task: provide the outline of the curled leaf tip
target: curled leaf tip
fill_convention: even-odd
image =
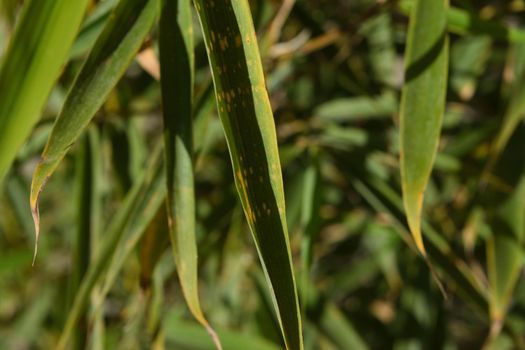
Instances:
[[[192,305],[194,306],[188,305],[190,309],[190,310],[193,314],[198,322],[203,326],[209,335],[213,342],[216,349],[218,350],[222,350],[223,349],[218,335],[205,317],[200,307],[199,303],[198,306]]]
[[[43,162],[42,160],[41,160],[34,172],[33,179],[31,186],[30,197],[30,203],[31,211],[35,229],[35,240],[34,253],[32,265],[35,263],[38,250],[38,243],[40,231],[40,222],[39,207],[38,203],[40,194],[42,190],[46,184],[49,178],[49,176],[40,177],[40,172]]]
[[[35,228],[35,238],[34,253],[33,257],[32,266],[34,266],[36,260],[38,249],[38,243],[40,227],[39,224],[39,216],[38,201],[36,201],[34,205],[31,205],[31,210]]]
[[[208,324],[206,324],[205,327],[206,330],[212,339],[213,342],[217,350],[222,350],[222,346],[219,338],[218,335],[212,327]]]

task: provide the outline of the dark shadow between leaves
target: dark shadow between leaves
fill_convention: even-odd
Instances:
[[[421,74],[430,66],[434,63],[442,49],[445,44],[446,33],[444,30],[436,42],[431,46],[429,50],[425,53],[409,66],[408,66],[406,71],[405,78],[406,84],[414,79],[415,79]]]

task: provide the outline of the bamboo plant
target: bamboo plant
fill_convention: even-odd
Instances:
[[[322,1],[218,0],[130,0],[28,1],[2,0],[0,6],[0,245],[0,348],[121,349],[263,349],[473,348],[496,349],[525,348],[523,258],[525,186],[523,108],[525,40],[523,1],[494,1],[485,6],[471,0],[333,1],[328,8]]]

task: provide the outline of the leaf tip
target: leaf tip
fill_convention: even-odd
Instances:
[[[426,260],[427,256],[426,251],[424,245],[421,230],[421,216],[423,200],[423,192],[419,190],[415,196],[408,194],[404,194],[404,201],[407,220],[410,231],[415,243],[417,250]]]
[[[31,212],[35,229],[35,242],[33,259],[32,266],[34,266],[36,260],[38,249],[38,243],[40,231],[40,222],[39,207],[38,203],[40,194],[43,188],[47,182],[50,176],[43,177],[39,176],[39,170],[42,165],[42,160],[37,167],[34,173],[33,178],[31,185],[30,198],[30,202]]]
[[[206,331],[207,331],[211,338],[217,350],[222,350],[222,345],[220,341],[219,337],[215,330],[208,324],[210,323],[206,323],[205,326]]]
[[[205,329],[211,338],[214,345],[217,350],[222,350],[222,345],[219,336],[210,324],[204,315],[201,309],[200,304],[198,301],[199,300],[191,302],[192,299],[186,297],[187,304],[191,312],[195,318]],[[183,289],[184,291],[184,284]],[[189,294],[184,294],[187,295]]]
[[[420,222],[419,218],[418,218],[415,223],[410,224],[410,220],[409,223],[409,227],[417,249],[420,254],[426,259],[427,257],[426,251],[424,245],[422,235],[420,228]]]
[[[34,203],[31,200],[31,210],[34,224],[35,228],[35,238],[34,253],[33,257],[32,266],[34,266],[36,260],[38,249],[38,243],[40,227],[39,216],[38,201],[38,197]]]

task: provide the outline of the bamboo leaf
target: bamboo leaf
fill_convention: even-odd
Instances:
[[[448,56],[448,39],[446,35],[446,12],[448,5],[448,0],[418,0],[412,10],[405,56],[406,61],[405,84],[402,92],[400,112],[400,132],[401,176],[404,204],[409,227],[420,253],[426,257],[424,245],[422,239],[420,225],[424,192],[431,172],[438,145],[442,119],[444,113],[446,92]]]
[[[68,53],[79,28],[88,3],[87,0],[70,1],[66,0],[54,1],[27,1],[24,9],[0,68],[0,150],[0,182],[5,175],[15,157],[18,150],[29,134],[39,118],[48,96],[62,68],[68,57]]]
[[[82,25],[77,37],[71,48],[69,58],[74,59],[78,58],[87,53],[93,46],[104,27],[109,17],[117,2],[117,0],[105,0],[107,1],[100,2],[95,9],[91,12]]]
[[[193,31],[190,0],[163,0],[160,20],[159,43],[160,58],[166,167],[168,220],[173,253],[183,294],[189,308],[193,315],[206,329],[219,350],[221,346],[216,334],[205,317],[200,304],[198,290],[198,274],[195,215],[195,201],[193,155],[193,132],[192,117],[194,74]]]
[[[121,0],[113,12],[85,62],[72,87],[61,110],[33,176],[30,199],[36,234],[36,242],[38,241],[39,229],[38,197],[46,182],[67,152],[69,148],[77,139],[118,81],[130,63],[153,24],[155,17],[157,4],[155,0]],[[35,257],[37,250],[37,243],[35,243]]]
[[[284,194],[274,121],[267,91],[251,15],[248,2],[244,0],[214,2],[199,0],[194,0],[203,31],[214,82],[219,115],[225,132],[233,167],[235,181],[241,200],[273,297],[274,304],[287,349],[303,349],[301,322],[295,279],[293,273],[285,213]]]

